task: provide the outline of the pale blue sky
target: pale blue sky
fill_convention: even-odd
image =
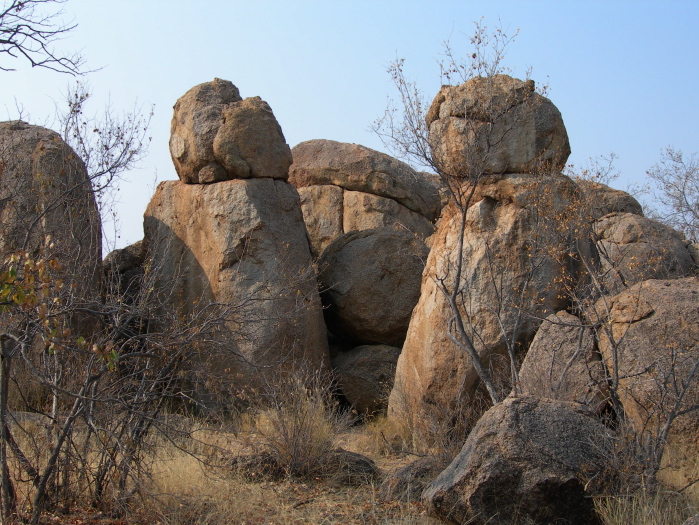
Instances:
[[[64,10],[80,27],[59,45],[69,50],[82,49],[90,68],[103,68],[86,78],[96,96],[95,112],[108,97],[116,110],[130,110],[136,102],[155,105],[150,153],[139,170],[129,174],[120,192],[121,233],[115,244],[122,246],[142,237],[142,217],[155,181],[177,178],[167,148],[173,103],[192,86],[219,77],[233,81],[244,97],[259,95],[271,105],[291,146],[308,139],[323,138],[359,143],[383,151],[380,141],[367,128],[384,109],[392,88],[385,66],[396,57],[405,57],[407,75],[416,79],[430,100],[440,86],[438,59],[443,41],[451,36],[456,49],[464,52],[475,21],[484,16],[488,25],[494,25],[499,17],[504,28],[521,29],[506,63],[521,77],[530,66],[534,80],[550,84],[549,96],[562,112],[573,151],[570,162],[584,164],[587,158],[616,152],[622,177],[616,187],[642,181],[646,170],[659,159],[662,147],[672,145],[689,153],[699,150],[697,90],[697,54],[699,50],[699,1],[510,1],[350,1],[77,0],[68,0]],[[15,97],[36,123],[46,122],[71,79],[64,75],[32,70],[17,62],[18,72],[1,74],[0,95],[2,118],[16,118]]]

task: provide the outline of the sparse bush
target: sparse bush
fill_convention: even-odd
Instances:
[[[335,439],[339,432],[348,428],[352,421],[349,412],[342,411],[332,394],[332,385],[326,374],[316,371],[307,371],[301,370],[267,383],[265,390],[255,401],[253,424],[252,445],[259,451],[270,454],[289,476],[302,477],[311,475],[322,470],[324,460],[333,449]]]

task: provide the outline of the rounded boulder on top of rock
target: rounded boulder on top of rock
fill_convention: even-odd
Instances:
[[[384,344],[398,347],[403,343],[412,311],[419,298],[421,276],[429,250],[420,240],[410,233],[384,228],[350,232],[339,237],[328,246],[319,259],[319,279],[326,305],[325,316],[329,330],[338,338],[363,344]]]
[[[171,127],[170,150],[172,159],[179,177],[183,182],[191,184],[206,184],[230,179],[267,177],[286,180],[291,160],[290,148],[286,143],[281,129],[269,105],[258,97],[242,99],[236,86],[229,81],[218,79],[201,84],[191,89],[176,102]]]
[[[290,169],[289,181],[298,188],[315,185],[335,185],[347,190],[367,193],[391,199],[432,221],[439,217],[442,207],[440,189],[432,178],[417,172],[406,164],[388,155],[360,145],[319,139],[303,142],[295,146],[292,151],[294,161]]]
[[[477,159],[476,171],[480,174],[533,173],[544,167],[550,172],[561,171],[571,151],[561,113],[550,100],[535,92],[533,80],[523,81],[502,74],[489,77],[476,77],[458,86],[443,86],[434,100],[425,118],[429,129],[429,143],[436,160],[445,172],[456,176]]]

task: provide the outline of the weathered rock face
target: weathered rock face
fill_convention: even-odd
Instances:
[[[330,242],[344,233],[382,227],[388,227],[411,232],[423,240],[434,232],[433,222],[439,215],[444,203],[444,193],[436,176],[415,171],[407,165],[389,156],[362,146],[325,140],[312,140],[300,144],[292,149],[294,161],[290,169],[290,182],[297,186],[302,197],[302,207],[314,256],[320,255]]]
[[[505,75],[496,75],[489,78],[477,77],[459,86],[443,86],[433,101],[426,118],[429,129],[429,142],[436,159],[447,173],[457,174],[474,171],[479,174],[532,173],[543,167],[552,172],[562,170],[571,151],[566,130],[560,113],[550,100],[535,92],[533,80],[524,82]],[[475,158],[479,159],[477,166],[473,164]]]
[[[610,213],[631,213],[640,216],[644,216],[642,207],[635,198],[626,192],[614,189],[608,186],[603,184],[582,179],[577,179],[576,183],[580,188],[584,196],[584,202],[589,211],[591,219],[597,220]]]
[[[608,401],[603,388],[607,375],[600,356],[596,348],[595,336],[592,329],[583,325],[579,318],[563,311],[546,318],[537,332],[528,350],[519,372],[520,385],[522,393],[538,397],[555,399],[580,403],[588,406],[593,412],[599,413]]]
[[[659,222],[629,213],[615,213],[602,217],[595,225],[595,233],[598,237],[597,245],[604,274],[604,282],[610,293],[618,293],[627,287],[647,279],[662,279],[689,276],[696,266],[687,248],[687,244],[678,232]]]
[[[266,371],[290,370],[295,364],[322,370],[328,363],[328,349],[320,303],[297,192],[286,182],[266,178],[227,181],[209,185],[188,185],[178,181],[161,183],[147,209],[144,223],[146,247],[153,258],[152,271],[158,272],[157,288],[176,308],[179,315],[203,318],[209,304],[222,304],[228,319],[224,329],[206,349],[213,356],[210,373],[222,375],[229,379],[240,375],[241,385],[263,376]]]
[[[33,126],[21,121],[0,122],[0,253],[4,256],[19,250],[25,250],[34,255],[41,254],[44,259],[56,258],[64,268],[63,280],[67,290],[72,290],[76,297],[93,299],[98,296],[101,277],[101,223],[90,181],[84,164],[58,134],[43,127]]]
[[[559,520],[566,523],[585,525],[598,523],[591,498],[587,497],[584,490],[584,478],[594,474],[594,467],[601,464],[603,458],[605,427],[589,413],[574,403],[523,396],[516,398],[511,397],[490,409],[477,423],[457,457],[423,492],[423,499],[430,513],[451,523],[496,524],[510,524],[515,517],[532,519],[534,523],[548,524]]]
[[[344,233],[343,226],[344,189],[331,185],[320,185],[304,187],[298,189],[301,201],[302,210],[308,233],[311,251],[314,257],[318,257],[331,242]]]
[[[676,403],[680,403],[677,409],[681,411],[699,404],[699,371],[695,368],[699,362],[699,280],[693,277],[673,280],[651,280],[640,283],[614,297],[602,299],[598,302],[596,309],[607,330],[600,330],[600,348],[609,369],[613,366],[613,348],[617,351],[620,381],[619,396],[627,416],[631,418],[637,429],[647,429],[653,435],[665,424]],[[675,488],[683,488],[699,477],[699,410],[694,410],[677,418],[671,429],[659,478]],[[684,492],[699,502],[699,488],[695,485]],[[680,399],[683,384],[689,384],[684,397]]]
[[[570,245],[554,246],[553,250],[561,256],[558,262],[548,257],[539,258],[531,249],[541,231],[534,208],[538,195],[545,193],[556,196],[551,206],[567,206],[578,189],[567,176],[542,177],[527,175],[509,175],[485,180],[477,188],[466,217],[461,280],[457,285],[462,292],[459,297],[459,306],[467,328],[486,367],[497,356],[506,354],[508,339],[524,348],[530,343],[539,325],[534,316],[542,317],[567,307],[558,281],[576,268],[569,256]],[[443,281],[449,290],[453,290],[456,273],[460,216],[451,205],[445,209],[437,232],[431,237],[432,247],[422,279],[420,299],[413,312],[404,346],[398,362],[394,387],[389,400],[389,415],[419,417],[423,403],[445,406],[473,395],[479,382],[469,357],[448,338],[448,329],[453,313],[439,283]]]
[[[285,141],[282,131],[268,104],[257,97],[242,99],[236,86],[227,80],[215,79],[214,81],[195,86],[179,99],[175,105],[171,127],[170,150],[174,165],[181,180],[187,183],[208,183],[239,178],[256,178],[265,177],[286,179],[291,161],[291,152]]]
[[[396,364],[401,349],[385,345],[365,345],[353,349],[347,352],[340,352],[332,359],[331,364],[339,387],[347,400],[354,408],[358,414],[372,416],[386,409],[387,396],[392,387]]]
[[[404,340],[412,310],[419,298],[421,274],[429,251],[424,244],[409,233],[380,228],[345,234],[331,243],[318,261],[319,279],[327,307],[325,311],[326,321],[331,332],[340,338],[367,344],[382,344],[400,346]]]
[[[351,191],[367,193],[391,199],[403,205],[409,209],[431,220],[437,219],[441,210],[441,203],[438,188],[434,187],[434,182],[416,172],[406,164],[392,157],[360,145],[344,143],[327,140],[311,140],[299,144],[292,149],[294,162],[290,170],[289,182],[300,188],[315,185],[335,185]]]

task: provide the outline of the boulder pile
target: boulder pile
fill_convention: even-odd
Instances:
[[[180,315],[190,316],[204,325],[214,323],[216,315],[220,318],[220,329],[204,358],[210,361],[208,383],[213,384],[212,376],[235,382],[239,385],[259,384],[267,374],[302,366],[313,369],[327,369],[329,362],[325,329],[298,193],[295,188],[286,182],[291,156],[280,127],[268,105],[257,97],[241,100],[236,87],[228,81],[216,79],[191,89],[175,104],[170,145],[174,163],[181,181],[164,182],[159,185],[145,213],[144,225],[146,249],[156,263],[152,271],[157,272],[156,289]]]

